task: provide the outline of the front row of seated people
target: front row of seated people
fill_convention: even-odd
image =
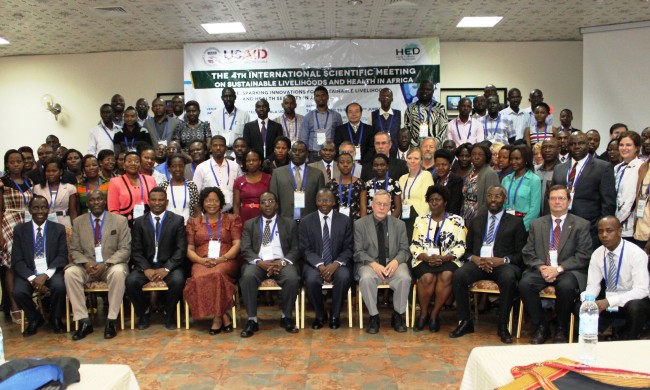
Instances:
[[[125,292],[134,304],[138,330],[149,327],[149,299],[141,288],[150,283],[167,287],[164,304],[165,328],[175,329],[175,306],[184,295],[194,319],[213,319],[208,333],[233,332],[233,320],[228,313],[233,304],[238,282],[248,317],[240,337],[252,337],[259,329],[257,314],[257,289],[265,279],[273,279],[281,288],[281,326],[289,333],[299,332],[291,313],[302,281],[316,315],[311,328],[339,328],[341,305],[354,279],[371,316],[366,331],[374,335],[380,329],[376,294],[380,285],[388,285],[394,292],[391,326],[398,332],[406,332],[405,319],[408,295],[412,283],[417,282],[417,297],[423,312],[414,324],[414,331],[440,331],[439,312],[453,294],[457,303],[458,326],[448,335],[453,339],[475,331],[469,308],[469,285],[480,280],[494,280],[500,291],[497,334],[503,343],[513,342],[507,324],[513,302],[520,296],[534,328],[530,343],[543,343],[551,336],[539,293],[549,286],[555,286],[557,321],[556,342],[566,342],[570,315],[576,309],[580,291],[596,295],[604,324],[619,316],[626,320],[619,339],[638,339],[650,314],[648,259],[643,250],[621,238],[621,224],[613,215],[600,219],[597,236],[603,245],[593,252],[588,221],[569,213],[571,201],[568,189],[559,185],[548,189],[550,214],[532,221],[528,237],[521,218],[505,212],[506,190],[497,184],[487,190],[486,204],[465,230],[462,217],[444,211],[451,197],[446,187],[438,184],[428,187],[425,197],[430,213],[416,218],[412,240],[408,240],[404,222],[390,214],[391,194],[378,189],[371,203],[373,213],[353,223],[348,217],[334,210],[335,197],[329,189],[320,189],[316,195],[317,211],[303,217],[300,223],[278,214],[278,198],[273,192],[262,193],[259,200],[261,215],[241,224],[239,216],[221,212],[226,200],[218,187],[203,188],[198,198],[202,214],[185,225],[183,217],[167,211],[167,193],[157,186],[149,192],[149,211],[135,220],[131,233],[125,217],[106,212],[106,197],[101,191],[92,191],[88,197],[88,212],[75,219],[68,253],[64,226],[48,221],[49,205],[45,197],[36,195],[28,205],[33,220],[16,226],[12,266],[16,275],[14,297],[29,321],[23,335],[32,336],[44,322],[31,297],[34,291],[50,297],[50,323],[54,332],[64,332],[62,321],[66,292],[70,299],[74,320],[80,324],[72,339],[81,340],[94,331],[85,306],[84,284],[100,281],[107,281],[109,309],[104,334],[107,340],[116,336],[116,320]],[[332,310],[326,312],[322,291],[323,284],[332,285]],[[186,280],[186,273],[191,262],[191,276]]]

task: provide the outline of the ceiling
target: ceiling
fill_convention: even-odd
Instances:
[[[506,1],[498,0],[365,0],[359,5],[350,5],[347,0],[226,0],[217,1],[199,0],[174,1],[170,0],[1,0],[0,5],[0,36],[9,40],[12,44],[0,47],[0,56],[77,53],[134,50],[179,49],[187,42],[292,40],[297,39],[438,37],[443,41],[551,41],[582,40],[578,28],[650,20],[650,0],[577,0],[573,1],[539,0]],[[248,32],[241,34],[211,36],[200,27],[200,23],[242,21]],[[463,16],[496,16],[505,18],[493,29],[456,29],[456,25]],[[95,7],[122,7],[126,12],[99,12]]]

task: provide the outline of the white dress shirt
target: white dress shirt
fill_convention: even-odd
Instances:
[[[232,207],[234,183],[237,178],[244,175],[239,165],[234,161],[224,158],[221,165],[217,164],[214,158],[210,158],[197,166],[193,178],[199,192],[204,188],[214,186],[218,187],[222,190],[227,205],[224,205],[223,211],[227,211]]]
[[[236,138],[244,136],[243,135],[244,124],[250,122],[250,116],[248,112],[235,107],[231,113],[229,113],[223,108],[215,111],[209,116],[210,128],[213,136],[220,135],[226,138],[226,145],[230,148]]]
[[[276,225],[277,221],[277,214],[270,219],[261,216],[262,224],[261,236],[262,242],[264,237],[264,232],[267,221],[270,221],[269,228],[271,232],[271,240],[268,246],[271,246],[272,255],[271,259],[263,260],[261,254],[261,253],[257,253],[260,257],[252,260],[250,264],[254,264],[260,261],[272,261],[276,259],[283,259],[289,263],[293,264],[290,260],[286,259],[283,252],[280,239],[280,235],[278,226]],[[263,250],[263,244],[260,247],[260,252]],[[255,228],[259,228],[259,225],[255,227]],[[274,224],[275,226],[275,232],[274,229]]]
[[[101,121],[96,127],[92,129],[89,138],[88,154],[96,156],[100,151],[105,149],[110,150],[114,150],[113,140],[116,134],[121,131],[120,127],[114,124],[112,129],[108,129]]]

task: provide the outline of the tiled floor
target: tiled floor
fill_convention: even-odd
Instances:
[[[496,314],[490,313],[481,316],[476,333],[457,339],[448,339],[448,333],[454,328],[455,312],[449,310],[442,313],[443,328],[436,335],[427,331],[416,333],[409,329],[407,333],[395,333],[390,326],[390,309],[382,309],[382,325],[379,335],[370,335],[359,329],[356,315],[354,328],[311,330],[312,311],[308,310],[304,328],[296,335],[289,334],[279,327],[279,312],[276,307],[262,307],[259,314],[261,330],[248,340],[238,337],[244,323],[241,311],[237,330],[233,333],[210,336],[207,331],[211,321],[195,321],[189,330],[182,329],[169,331],[164,328],[160,317],[153,316],[151,328],[143,331],[131,330],[119,331],[115,340],[103,340],[103,314],[94,317],[95,332],[82,341],[73,342],[70,335],[53,335],[46,324],[35,337],[23,338],[20,333],[20,327],[1,320],[5,341],[5,352],[8,359],[31,357],[75,356],[83,363],[127,364],[131,366],[142,389],[209,389],[218,388],[241,389],[247,388],[320,389],[356,388],[371,389],[458,389],[469,352],[474,346],[500,345],[496,332]],[[526,343],[527,337],[515,342]],[[347,318],[342,318],[342,323],[347,324]]]

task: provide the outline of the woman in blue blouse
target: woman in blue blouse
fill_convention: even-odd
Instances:
[[[513,172],[503,178],[502,183],[507,192],[507,200],[505,206],[506,212],[516,216],[522,217],[527,232],[531,222],[539,216],[541,203],[541,180],[534,172],[534,168],[531,149],[524,145],[518,145],[513,148],[510,154],[510,165]]]

